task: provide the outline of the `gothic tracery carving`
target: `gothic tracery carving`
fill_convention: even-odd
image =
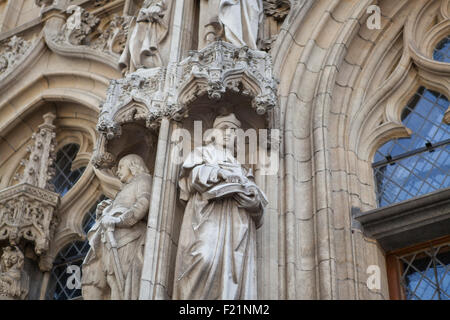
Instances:
[[[0,191],[0,240],[8,240],[11,245],[18,245],[23,238],[33,243],[35,251],[38,256],[43,256],[49,248],[49,243],[53,235],[56,225],[58,221],[54,213],[59,202],[59,195],[53,192],[52,186],[50,182],[54,175],[55,147],[55,127],[52,123],[55,117],[54,114],[49,113],[44,115],[44,123],[39,126],[39,131],[33,134],[34,144],[28,148],[29,156],[27,160],[21,162],[25,167],[23,176],[19,176],[19,184]]]

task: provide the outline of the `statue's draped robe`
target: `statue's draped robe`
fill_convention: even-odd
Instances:
[[[219,20],[222,24],[224,29],[225,40],[239,47],[246,45],[251,49],[258,50],[257,45],[258,34],[259,26],[263,17],[263,7],[262,0],[221,0],[219,7]]]
[[[133,72],[141,68],[150,68],[163,66],[159,45],[166,36],[168,31],[168,21],[170,17],[170,10],[171,4],[170,0],[166,5],[166,1],[158,0],[152,2],[159,3],[164,8],[163,12],[164,16],[157,21],[151,22],[136,22],[137,18],[134,17],[130,25],[130,31],[125,48],[119,60],[119,67],[128,71]]]
[[[257,299],[256,248],[256,226],[260,223],[263,212],[263,208],[267,203],[265,196],[261,190],[251,180],[251,176],[237,161],[229,151],[217,149],[213,144],[202,148],[195,149],[184,162],[179,183],[181,192],[180,199],[187,201],[179,241],[176,262],[174,290],[173,299]],[[243,184],[239,183],[227,183],[218,179],[218,172],[220,168],[232,171],[247,181]]]
[[[82,265],[83,276],[82,281],[83,291],[88,290],[90,285],[102,289],[110,287],[110,297],[97,297],[97,299],[112,299],[137,300],[139,296],[140,281],[143,263],[143,255],[146,227],[145,218],[148,214],[151,188],[151,175],[142,173],[132,178],[120,191],[111,205],[105,208],[102,216],[111,215],[118,217],[126,212],[131,213],[133,217],[127,226],[115,226],[114,235],[118,248],[118,254],[124,281],[124,291],[120,293],[114,266],[115,262],[110,244],[108,240],[105,228],[101,224],[101,218],[97,221],[88,233],[90,249]]]

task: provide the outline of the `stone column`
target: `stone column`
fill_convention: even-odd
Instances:
[[[175,212],[177,187],[176,182],[178,167],[170,163],[172,148],[170,142],[171,134],[179,125],[168,118],[162,118],[160,125],[158,139],[158,144],[154,174],[152,194],[148,219],[148,225],[143,272],[141,281],[140,300],[155,299],[169,299],[173,280],[171,269],[176,251],[174,235],[172,234]],[[183,28],[189,15],[193,17],[194,3],[182,0],[176,0],[172,22],[170,60],[168,69],[176,68],[176,64],[180,61],[185,50],[189,39],[192,35]],[[166,85],[169,89],[172,85],[169,78]]]

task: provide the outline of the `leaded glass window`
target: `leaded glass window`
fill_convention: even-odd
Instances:
[[[376,182],[378,205],[382,207],[441,189],[450,187],[450,127],[442,121],[445,113],[449,106],[449,102],[446,97],[436,92],[421,87],[407,105],[403,112],[402,117],[403,124],[412,130],[411,138],[394,139],[385,144],[376,152],[373,165]]]
[[[446,243],[438,246],[432,246],[427,249],[397,257],[402,265],[401,283],[407,300],[450,300],[450,243]]]
[[[68,144],[63,147],[57,152],[56,163],[55,168],[56,172],[55,176],[52,181],[55,187],[56,192],[63,196],[69,191],[82,175],[86,167],[82,167],[72,171],[72,163],[76,156],[79,150],[79,145],[75,144]]]
[[[450,36],[448,36],[440,42],[435,49],[433,53],[433,59],[442,62],[450,63]]]
[[[80,286],[73,286],[74,269],[78,269],[79,271],[80,281],[81,279],[81,265],[89,249],[89,244],[87,240],[85,241],[76,241],[69,244],[63,249],[60,251],[55,259],[47,292],[47,299],[54,300],[74,300],[81,299],[82,295]],[[95,222],[95,213],[98,203],[106,198],[102,196],[90,209],[86,214],[83,220],[82,227],[84,232],[87,233]]]

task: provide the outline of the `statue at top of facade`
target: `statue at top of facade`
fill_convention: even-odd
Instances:
[[[260,25],[264,16],[263,0],[208,0],[208,23],[206,26],[206,42],[209,43],[221,39],[238,47],[247,46],[251,49],[258,50],[257,43]]]
[[[88,233],[90,249],[83,262],[82,291],[85,300],[137,300],[139,296],[139,291],[143,262],[143,256],[146,228],[145,220],[149,210],[151,183],[152,179],[143,159],[139,155],[131,154],[122,158],[118,165],[117,174],[123,185],[113,201],[105,200],[98,204],[96,213],[97,221]]]
[[[225,41],[229,42],[239,47],[245,45],[254,50],[257,50],[257,43],[259,27],[263,17],[263,5],[262,0],[221,0],[219,7],[219,20],[223,27],[224,37]]]
[[[24,256],[18,247],[4,247],[2,255],[0,259],[0,299],[25,299],[28,294],[28,288],[29,282],[28,275],[24,271]]]
[[[172,4],[166,0],[145,0],[143,5],[138,14],[137,18],[133,19],[125,48],[119,60],[119,66],[123,73],[129,72],[133,72],[141,68],[150,68],[162,66],[163,63],[159,46],[167,34],[169,21],[168,7]]]
[[[176,261],[173,298],[178,299],[257,299],[256,256],[256,230],[260,223],[267,200],[261,189],[255,184],[251,171],[242,166],[234,156],[234,148],[236,137],[235,131],[241,124],[234,114],[215,118],[213,132],[207,140],[207,146],[197,148],[189,154],[183,164],[179,182],[181,200],[187,201],[179,239],[179,244]]]

